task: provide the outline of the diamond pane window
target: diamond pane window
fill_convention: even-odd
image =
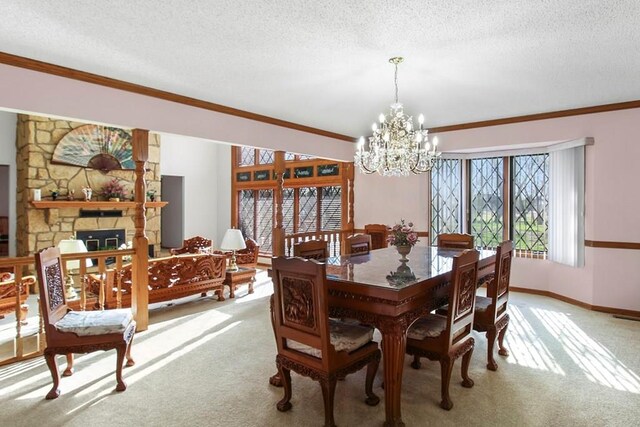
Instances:
[[[531,251],[535,253],[542,253],[547,251],[548,225],[548,154],[541,154],[537,155],[517,156],[512,158],[512,239],[514,243],[515,249]]]
[[[260,150],[259,151],[259,164],[273,164],[274,162],[274,152],[271,150],[262,149]]]
[[[341,187],[337,186],[331,186],[329,187],[324,187],[320,188],[321,196],[321,230],[337,230],[341,229]]]
[[[315,158],[312,156],[306,155],[300,154],[299,156],[298,154],[298,159],[301,160],[312,160]]]
[[[303,233],[317,230],[317,188],[313,187],[299,188],[299,222],[297,230],[298,233]]]
[[[435,164],[431,172],[431,220],[430,233],[432,244],[435,244],[437,235],[441,233],[453,233],[461,231],[461,196],[462,192],[461,177],[461,160],[453,159],[440,159]]]
[[[254,228],[255,207],[254,198],[254,190],[241,190],[239,196],[239,228],[245,237],[247,237],[255,239]]]
[[[273,218],[273,190],[270,189],[266,190],[258,190],[257,216],[256,233],[257,240],[261,247],[261,251],[268,252],[272,252],[272,240]]]
[[[291,161],[295,160],[295,153],[285,152],[285,160],[287,161]]]
[[[242,166],[247,166],[254,165],[255,163],[255,149],[251,147],[241,147],[240,154],[240,161],[239,165]]]
[[[283,192],[283,226],[285,230],[285,234],[290,234],[294,233],[294,201],[294,189],[290,188],[285,188]]]
[[[471,226],[470,233],[475,237],[475,245],[484,248],[495,248],[502,242],[504,226],[503,209],[504,205],[503,198],[503,158],[484,158],[470,160],[470,204]]]

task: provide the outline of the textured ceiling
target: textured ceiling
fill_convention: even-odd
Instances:
[[[367,133],[373,120],[393,101],[393,66],[386,61],[397,54],[406,58],[399,70],[399,96],[409,114],[424,113],[428,127],[553,111],[640,99],[640,0],[527,0],[303,1],[159,1],[149,0],[103,1],[70,0],[62,2],[37,0],[11,1],[0,1],[0,51],[102,75],[355,137]]]

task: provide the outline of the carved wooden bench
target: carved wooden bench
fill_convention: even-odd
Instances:
[[[225,300],[223,295],[226,264],[226,256],[214,254],[188,254],[154,259],[149,261],[148,275],[149,303],[154,303],[168,301],[196,294],[206,295],[207,291],[213,290],[217,294],[219,302]],[[106,286],[105,297],[105,308],[116,308],[118,304],[118,289],[121,289],[121,307],[131,307],[131,301],[132,269],[130,264],[123,266],[122,270],[111,269],[107,270],[105,281]],[[94,275],[87,280],[88,293],[99,295],[100,282]]]

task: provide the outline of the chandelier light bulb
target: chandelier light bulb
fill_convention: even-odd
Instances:
[[[372,126],[372,130],[374,133],[377,129],[377,124],[375,123],[374,122]]]
[[[383,115],[382,112],[379,116],[379,121],[380,123],[384,123],[385,119],[384,113]]]
[[[420,125],[423,125],[424,123],[424,115],[422,114],[420,114],[418,118],[418,121]]]
[[[433,144],[434,148],[437,147],[438,143],[438,138],[437,136],[433,138]]]

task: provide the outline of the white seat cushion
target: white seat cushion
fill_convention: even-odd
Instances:
[[[407,334],[408,338],[418,340],[422,340],[426,338],[434,338],[439,336],[446,328],[446,317],[438,315],[430,314],[419,319],[414,323],[410,327]]]
[[[69,332],[74,333],[80,336],[99,335],[115,333],[123,333],[132,321],[133,317],[130,309],[113,309],[115,310],[93,311],[73,311],[69,312],[55,324],[55,328],[61,332]]]
[[[329,318],[330,342],[334,347],[337,352],[342,351],[351,352],[359,348],[372,341],[373,337],[374,329],[371,327],[358,324],[344,322],[339,320]],[[322,358],[322,353],[320,349],[314,348],[292,340],[287,340],[287,346],[290,348],[318,358]]]

